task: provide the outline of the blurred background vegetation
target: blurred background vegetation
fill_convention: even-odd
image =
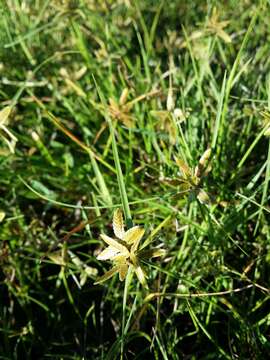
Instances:
[[[270,111],[270,12],[268,1],[220,1],[82,0],[76,1],[0,0],[0,108],[12,110],[7,119],[0,118],[0,290],[0,359],[119,359],[124,285],[116,275],[106,283],[94,286],[95,279],[110,267],[109,263],[101,263],[95,258],[104,246],[98,235],[102,232],[112,234],[111,221],[114,208],[121,206],[111,143],[112,139],[104,116],[107,112],[113,121],[120,160],[134,222],[146,228],[146,237],[154,231],[153,247],[162,244],[167,256],[145,264],[149,289],[142,288],[134,277],[130,287],[127,302],[124,359],[266,359],[270,355],[269,338],[269,272],[270,268],[269,201],[270,151],[269,141]],[[191,188],[184,197],[178,158],[194,169],[206,148],[212,148],[211,171],[198,188]],[[180,298],[176,294],[221,292],[232,290],[229,295]],[[164,296],[145,301],[148,294],[162,291]],[[198,198],[198,191],[203,191],[208,200]],[[248,285],[248,289],[238,292],[232,291]],[[100,100],[97,85],[106,102]]]

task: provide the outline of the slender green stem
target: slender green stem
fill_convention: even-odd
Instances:
[[[108,118],[107,120],[108,122],[111,135],[112,139],[112,144],[113,154],[115,165],[117,176],[118,183],[121,199],[122,204],[126,222],[128,228],[132,227],[132,221],[127,194],[126,191],[124,179],[122,171],[118,152],[117,145],[114,132],[114,128],[110,119]]]
[[[220,123],[221,127],[220,139],[222,140],[226,133],[227,129],[223,128],[225,127],[225,119],[228,111],[229,105],[229,98],[231,90],[235,82],[234,81],[237,75],[236,73],[240,62],[241,61],[241,57],[248,41],[254,26],[259,13],[258,9],[254,14],[251,20],[248,28],[246,32],[242,43],[235,60],[234,62],[227,81],[224,95],[223,104],[223,108],[220,120],[221,124]]]
[[[107,112],[105,112],[105,117],[109,127],[112,143],[112,147],[115,166],[117,177],[118,184],[125,218],[128,229],[132,227],[132,221],[126,189],[125,184],[124,178],[121,167],[115,134],[115,130],[111,120]],[[129,286],[132,278],[132,270],[130,266],[125,280],[125,285],[123,298],[122,309],[122,323],[121,346],[121,350],[120,359],[123,360],[124,352],[124,344],[125,332],[126,324],[125,326],[126,318],[126,307],[128,294],[129,290]],[[98,93],[102,103],[105,109],[107,108],[106,102],[104,97],[96,82],[95,82]]]
[[[260,223],[260,219],[262,214],[263,208],[264,203],[267,198],[267,194],[269,185],[270,175],[270,141],[269,139],[268,147],[268,151],[267,164],[265,178],[263,190],[259,212],[259,213],[256,225],[254,232],[254,234],[256,234]]]
[[[105,117],[109,127],[111,139],[112,139],[112,147],[114,160],[118,183],[124,214],[126,222],[128,228],[132,227],[132,221],[130,209],[127,195],[126,190],[124,178],[121,167],[118,151],[117,145],[115,137],[115,130],[111,120],[106,110],[105,115]],[[98,86],[94,78],[95,85],[104,109],[107,109],[107,106],[106,101],[103,94],[101,90]]]
[[[221,91],[218,102],[218,109],[215,122],[214,131],[212,139],[211,147],[213,150],[216,146],[218,135],[220,127],[221,120],[222,116],[222,112],[224,103],[224,98],[226,86],[226,81],[227,75],[226,70],[224,74],[223,81]]]
[[[120,359],[123,360],[124,350],[124,343],[126,324],[125,325],[126,319],[126,307],[128,294],[129,290],[129,286],[132,279],[132,270],[130,266],[125,280],[125,285],[123,298],[122,309],[122,325],[121,344],[121,352]]]

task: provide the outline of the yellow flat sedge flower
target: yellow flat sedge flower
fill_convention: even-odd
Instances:
[[[177,128],[177,124],[179,124],[186,120],[186,116],[184,112],[179,108],[175,108],[175,101],[173,95],[172,79],[170,75],[170,85],[168,91],[167,99],[166,104],[166,110],[151,110],[150,113],[153,117],[157,119],[158,121],[156,125],[159,130],[164,131],[169,135],[169,140],[172,145],[176,145],[175,144],[177,140],[177,135],[178,131]],[[169,67],[172,68],[172,63]]]
[[[130,266],[134,269],[139,281],[143,286],[147,286],[146,279],[146,275],[139,260],[142,258],[156,257],[164,254],[164,249],[159,249],[152,251],[144,252],[139,252],[139,244],[146,230],[138,226],[135,226],[126,231],[124,229],[124,225],[122,213],[120,209],[118,209],[114,212],[113,219],[113,228],[116,239],[110,237],[104,234],[100,235],[103,241],[108,245],[97,257],[98,260],[111,260],[113,263],[113,267],[97,280],[94,284],[99,284],[111,278],[114,274],[118,273],[120,281],[124,280]]]
[[[203,154],[199,160],[198,164],[195,169],[191,169],[182,159],[176,159],[176,162],[180,170],[182,175],[180,179],[180,183],[184,183],[186,190],[189,190],[195,194],[197,198],[201,203],[205,203],[207,204],[211,203],[210,197],[201,187],[202,182],[204,177],[208,175],[212,168],[210,162],[209,164],[209,159],[211,155],[211,149],[207,149]]]

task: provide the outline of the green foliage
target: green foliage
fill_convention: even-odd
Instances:
[[[184,359],[265,359],[269,357],[269,275],[270,271],[269,190],[270,168],[269,120],[270,106],[270,29],[270,10],[268,1],[176,1],[128,0],[32,1],[0,0],[0,111],[6,108],[4,123],[0,121],[0,355],[0,359]],[[125,283],[120,282],[117,275],[98,285],[93,284],[112,266],[97,259],[104,247],[100,234],[113,235],[111,221],[115,208],[122,208],[129,228],[134,220],[145,232],[140,244],[145,257],[141,262],[147,276],[148,288],[141,286],[125,262]],[[166,250],[165,256],[151,259],[153,249],[158,252],[159,246]]]

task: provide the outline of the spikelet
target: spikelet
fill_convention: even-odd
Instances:
[[[171,86],[168,91],[167,99],[166,108],[167,106],[167,111],[171,112],[171,110],[172,112],[175,106],[173,96],[173,92]]]
[[[197,198],[200,202],[200,203],[209,205],[210,203],[211,205],[211,200],[208,194],[203,189],[199,189],[198,193],[197,194]]]
[[[127,100],[128,94],[129,96],[129,92],[128,88],[124,88],[124,89],[121,94],[119,101],[119,103],[121,106],[125,104]]]
[[[203,173],[207,170],[208,161],[211,155],[211,150],[209,147],[203,154],[200,159],[198,164],[195,169],[194,175],[199,178],[201,177]],[[208,172],[212,169],[210,168],[209,167]]]
[[[138,226],[134,226],[125,233],[123,239],[126,243],[130,245],[138,241],[139,242],[144,234],[145,230],[142,228]]]
[[[121,209],[116,209],[113,215],[113,228],[115,236],[120,239],[123,239],[124,233],[124,226],[123,217]]]
[[[116,266],[114,267],[108,271],[103,275],[97,279],[97,281],[93,284],[96,285],[102,283],[111,278],[114,274],[118,272],[119,268],[119,266]]]
[[[182,159],[176,158],[175,160],[184,178],[186,179],[190,177],[191,177],[192,173],[190,168],[189,167]]]
[[[9,106],[7,106],[1,110],[0,113],[0,126],[5,125],[6,125],[7,120],[11,112],[11,109],[13,109]]]
[[[113,239],[110,237],[104,234],[101,234],[100,236],[104,242],[108,244],[110,246],[118,250],[119,252],[123,254],[127,254],[129,253],[126,247],[118,242],[117,240]]]

